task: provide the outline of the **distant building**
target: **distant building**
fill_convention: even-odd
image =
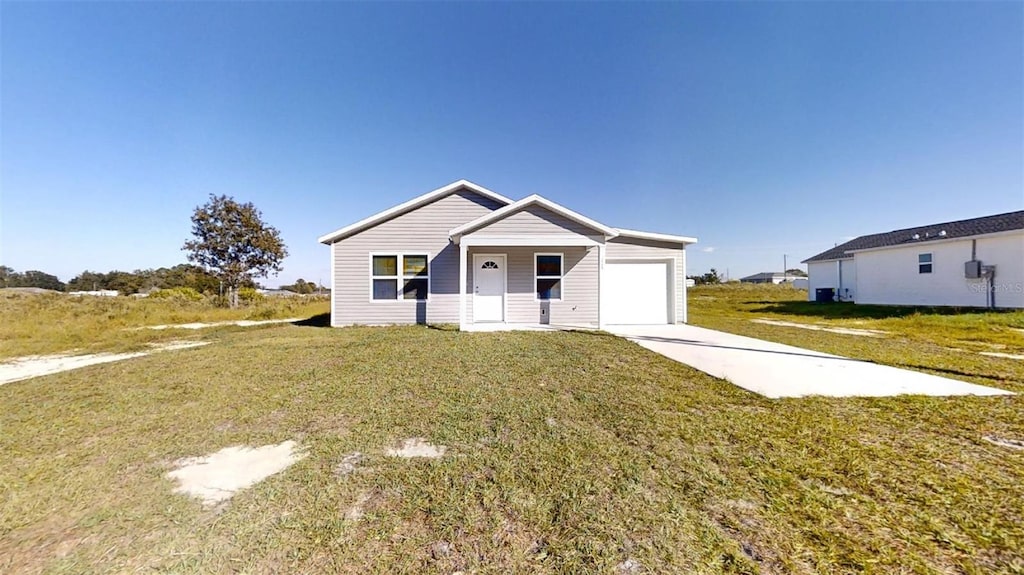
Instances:
[[[262,295],[269,297],[299,297],[303,295],[289,290],[279,289],[258,289],[257,292]]]
[[[800,279],[804,279],[803,277],[790,274],[786,274],[782,272],[763,272],[744,277],[740,279],[740,283],[765,283],[778,284],[790,282]]]
[[[808,298],[813,301],[846,301],[862,304],[1024,308],[1024,211],[1007,213],[861,236],[807,259],[810,284]]]
[[[116,290],[92,290],[88,291],[74,291],[68,292],[68,296],[87,296],[110,297],[115,297],[119,295],[119,292]]]

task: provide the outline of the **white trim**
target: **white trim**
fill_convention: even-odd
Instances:
[[[676,265],[679,258],[675,256],[669,256],[659,257],[655,256],[653,257],[618,257],[607,259],[606,263],[613,265],[619,263],[625,264],[632,263],[665,263],[667,266],[666,270],[667,274],[667,296],[668,300],[666,324],[674,324],[677,322],[676,310],[677,306],[676,299]],[[684,296],[683,304],[685,309],[685,267],[684,270],[684,278],[683,282]]]
[[[686,273],[686,251],[685,244],[681,251],[680,257],[682,284],[680,287],[682,291],[681,297],[682,307],[681,311],[682,311],[681,317],[674,317],[676,322],[688,323],[688,309]],[[673,268],[673,282],[675,279],[675,271]]]
[[[467,281],[467,258],[468,246],[461,244],[459,254],[459,327],[461,331],[467,329],[467,314],[465,293]]]
[[[564,281],[566,274],[564,253],[554,252],[533,252],[533,293],[535,302],[552,301],[565,301],[565,283]],[[560,276],[539,276],[537,272],[537,260],[538,256],[558,256],[560,259]],[[537,279],[553,279],[557,277],[559,285],[559,298],[554,298],[542,299],[538,297],[537,288]]]
[[[324,235],[318,238],[318,242],[328,244],[352,235],[386,220],[413,210],[462,189],[467,189],[506,205],[511,204],[512,200],[467,180],[462,179],[422,195],[330,233]]]
[[[369,284],[368,301],[372,304],[394,304],[398,302],[430,302],[432,259],[431,253],[427,251],[412,251],[372,251],[368,253],[368,278]],[[427,296],[426,300],[404,298],[402,290],[403,286],[402,279],[417,279],[419,276],[411,276],[407,278],[404,274],[404,260],[405,256],[425,256],[427,261]],[[373,279],[396,279],[397,299],[374,299],[373,294]],[[392,256],[396,257],[396,276],[378,276],[373,274],[373,260],[375,256],[379,257]]]
[[[599,232],[607,237],[614,237],[618,235],[618,231],[538,195],[534,194],[519,201],[512,203],[451,230],[448,234],[453,241],[458,242],[460,237],[471,231],[503,219],[532,205],[539,205],[553,212]]]
[[[335,245],[333,242],[330,246],[330,256],[331,260],[330,265],[330,284],[331,288],[330,299],[330,312],[329,325],[332,327],[338,327],[335,322],[336,310],[336,260]]]
[[[501,267],[503,274],[503,289],[502,312],[502,318],[499,323],[506,323],[508,318],[508,262],[507,254],[495,253],[474,253],[472,258],[473,264],[473,278],[474,284],[476,283],[477,265],[477,260],[482,258],[483,260],[500,258],[502,262]],[[478,307],[474,298],[473,312],[473,324],[480,323],[476,316]],[[481,323],[496,323],[491,320]],[[476,293],[476,289],[474,289],[473,297],[475,298]]]
[[[693,237],[682,236],[658,233],[633,230],[619,228],[615,228],[621,237],[643,239],[673,243],[690,244],[698,243],[698,239]]]
[[[472,247],[511,246],[520,247],[524,246],[541,247],[562,246],[573,247],[589,247],[601,245],[601,243],[585,236],[542,235],[524,236],[517,237],[513,236],[495,237],[469,235],[463,236],[458,244]]]
[[[606,303],[606,299],[604,295],[605,279],[604,280],[606,257],[606,246],[602,244],[598,246],[598,263],[599,267],[598,274],[598,328],[602,330],[605,328],[605,317],[606,313],[605,309]]]

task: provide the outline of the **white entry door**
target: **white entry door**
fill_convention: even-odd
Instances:
[[[504,255],[474,255],[473,262],[474,267],[472,276],[474,285],[473,302],[473,316],[474,322],[499,322],[504,321],[504,305],[506,286],[506,259]]]
[[[601,288],[605,299],[605,324],[662,324],[669,323],[669,285],[668,264],[661,262],[628,262],[612,263],[608,262],[606,266]]]

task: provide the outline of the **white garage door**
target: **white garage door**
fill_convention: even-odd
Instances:
[[[603,286],[605,301],[605,324],[669,324],[669,310],[668,265],[663,262],[606,263]]]

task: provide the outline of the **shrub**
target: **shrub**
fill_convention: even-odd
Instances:
[[[263,300],[265,296],[257,292],[257,290],[253,288],[244,287],[238,289],[238,299],[246,303],[251,303]]]
[[[149,298],[160,299],[166,299],[188,301],[200,301],[204,298],[198,291],[190,287],[175,287],[173,288],[156,290],[149,294]]]

